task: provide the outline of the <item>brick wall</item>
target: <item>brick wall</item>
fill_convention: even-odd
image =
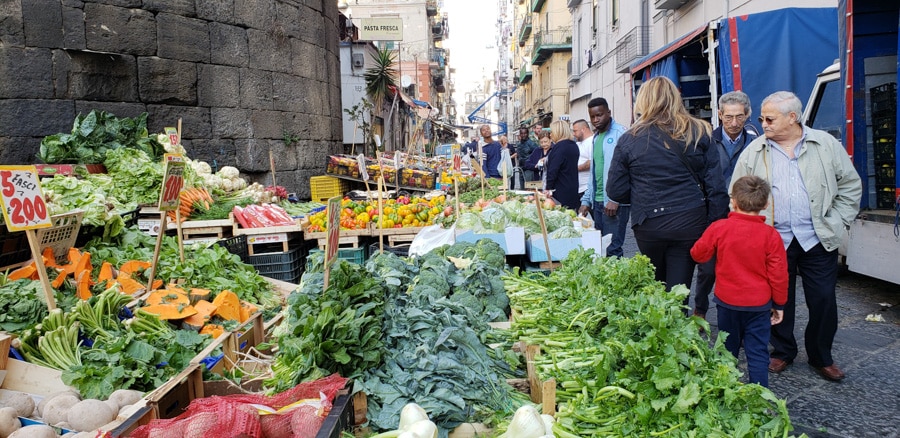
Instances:
[[[191,158],[235,166],[263,184],[270,181],[269,150],[274,152],[278,182],[302,197],[309,197],[308,177],[323,173],[326,156],[341,150],[341,105],[336,1],[330,0],[4,0],[0,2],[0,164],[34,163],[42,137],[60,132],[70,133],[75,116],[95,109],[107,111],[121,117],[133,117],[147,111],[150,132],[159,132],[183,119],[183,140]],[[286,132],[299,141],[284,143]]]

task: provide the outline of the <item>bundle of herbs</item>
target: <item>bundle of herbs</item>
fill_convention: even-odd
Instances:
[[[682,303],[689,290],[680,285],[667,292],[664,285],[654,280],[653,268],[648,259],[640,255],[630,259],[594,257],[593,251],[574,250],[549,277],[540,274],[508,275],[504,279],[516,316],[512,326],[512,339],[540,345],[543,353],[534,360],[540,379],[556,378],[559,406],[554,433],[563,437],[704,436],[752,437],[757,436],[785,436],[792,428],[784,401],[759,385],[741,383],[735,358],[724,349],[722,333],[712,347],[700,333],[702,328],[709,332],[708,324],[696,318],[685,318]]]

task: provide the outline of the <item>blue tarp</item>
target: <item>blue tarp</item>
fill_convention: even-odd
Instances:
[[[719,81],[721,93],[740,89],[749,95],[754,112],[757,116],[762,99],[776,91],[793,91],[803,102],[810,95],[818,73],[833,63],[839,56],[837,8],[787,8],[725,19],[719,22],[718,36],[719,46],[717,53]],[[732,67],[736,62],[739,66],[736,73]],[[737,41],[736,48],[731,42],[733,38]]]

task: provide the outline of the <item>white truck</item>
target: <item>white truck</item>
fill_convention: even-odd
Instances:
[[[851,226],[840,251],[849,270],[900,285],[900,189],[900,179],[897,174],[898,160],[897,131],[898,109],[898,26],[900,3],[877,0],[840,0],[838,4],[840,60],[820,73],[805,109],[804,118],[808,126],[830,132],[843,143],[862,179],[863,189],[860,213]]]

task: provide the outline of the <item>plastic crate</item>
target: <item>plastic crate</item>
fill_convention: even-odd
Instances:
[[[389,252],[400,257],[408,257],[409,253],[410,245],[409,243],[405,244],[401,244],[393,246],[388,245],[384,243],[383,248],[384,252]],[[368,256],[371,257],[379,252],[380,248],[377,242],[369,246]]]
[[[247,235],[238,235],[233,237],[217,240],[216,244],[225,248],[232,254],[239,256],[242,262],[249,264],[249,252],[247,240]]]
[[[138,208],[133,210],[125,212],[120,214],[124,222],[126,227],[130,227],[138,225],[138,221],[140,214],[140,208]]]
[[[319,202],[325,202],[329,199],[336,196],[343,196],[343,194],[349,190],[349,184],[347,181],[337,178],[329,176],[315,176],[310,178],[310,182],[311,200]]]
[[[895,143],[892,141],[888,142],[879,142],[875,143],[874,148],[874,161],[888,161],[893,162],[895,158]]]
[[[348,262],[360,265],[366,262],[366,247],[360,247],[358,248],[339,248],[337,252],[337,258],[344,260]],[[322,250],[317,249],[313,249],[309,251],[310,254],[318,252],[322,252]]]
[[[882,209],[894,209],[896,206],[896,197],[893,191],[878,191],[877,194],[877,208]]]
[[[39,242],[42,251],[47,248],[52,248],[57,263],[65,263],[68,256],[68,250],[74,247],[80,231],[83,214],[82,210],[77,210],[68,213],[51,216],[52,227],[39,229],[35,231],[36,237]]]
[[[285,273],[293,271],[298,267],[303,268],[302,264],[304,257],[302,248],[297,247],[286,252],[255,255],[249,256],[249,262],[257,269],[260,274],[265,275],[275,273]]]

